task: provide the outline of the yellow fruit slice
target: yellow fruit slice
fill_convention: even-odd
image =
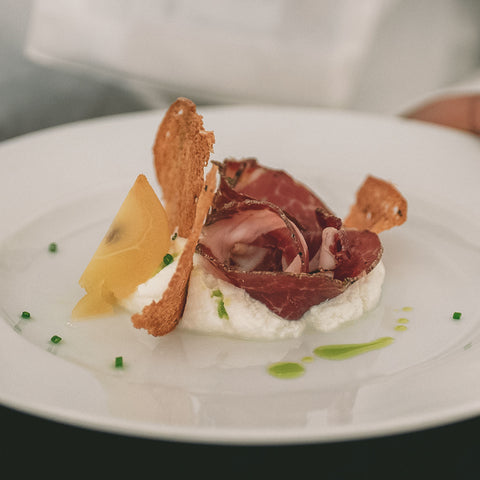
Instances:
[[[79,301],[74,308],[72,315],[73,318],[78,318],[95,316],[108,315],[113,313],[114,309],[114,301],[110,302],[103,298],[101,294],[96,292],[88,293],[83,297]]]
[[[116,302],[132,293],[139,284],[143,283],[155,274],[169,248],[171,240],[167,216],[163,206],[144,175],[139,175],[120,208],[111,225],[81,277],[79,283],[88,293],[76,304],[71,317],[84,317],[111,313]]]

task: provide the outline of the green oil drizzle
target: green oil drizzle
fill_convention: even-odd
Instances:
[[[382,337],[366,343],[326,345],[315,348],[312,352],[317,356],[325,359],[334,360],[340,360],[345,359],[374,350],[383,348],[393,343],[394,339],[391,337]],[[289,379],[296,378],[302,376],[305,372],[305,368],[302,364],[295,362],[277,362],[270,365],[267,369],[268,373],[276,378]],[[305,356],[301,359],[303,363],[309,363],[313,362],[313,356]]]
[[[407,329],[407,324],[409,323],[409,319],[405,318],[401,318],[397,319],[397,326],[394,327],[394,330],[397,331],[406,331]]]
[[[341,360],[350,358],[365,353],[383,348],[393,343],[395,338],[389,336],[387,337],[381,337],[370,342],[349,344],[335,344],[319,346],[313,350],[314,355],[321,358],[331,360]],[[268,368],[268,373],[277,378],[296,378],[305,374],[305,368],[301,363],[293,362],[278,362],[271,364]],[[397,324],[393,329],[397,331],[407,331],[407,325],[410,321],[408,318],[402,317],[397,319]],[[304,356],[301,361],[304,364],[313,362],[313,356]],[[212,292],[212,296],[223,300],[223,294],[218,290]],[[414,307],[406,306],[399,309],[404,312],[410,312]],[[463,348],[468,349],[472,344],[468,344]]]
[[[279,378],[286,379],[290,379],[299,377],[303,375],[306,369],[300,364],[295,362],[276,362],[278,363],[271,364],[268,368],[268,373],[273,376]]]
[[[365,343],[349,344],[341,344],[320,346],[314,349],[314,354],[319,357],[331,360],[340,360],[350,358],[354,356],[374,350],[383,348],[391,344],[395,340],[391,337],[382,337],[373,341]]]

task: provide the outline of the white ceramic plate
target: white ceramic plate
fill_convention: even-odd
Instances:
[[[155,186],[150,148],[163,111],[101,119],[39,132],[0,145],[0,400],[5,405],[55,420],[106,431],[173,440],[250,444],[313,442],[367,437],[415,430],[480,414],[480,312],[479,303],[480,239],[480,196],[477,185],[480,178],[480,142],[470,135],[398,119],[328,111],[251,107],[201,108],[206,127],[216,133],[215,158],[256,156],[262,163],[287,170],[314,189],[339,216],[345,214],[367,172],[393,181],[409,200],[409,220],[404,226],[381,234],[387,276],[380,305],[367,316],[332,333],[306,333],[299,339],[261,342],[200,335],[178,330],[163,338],[154,338],[132,327],[127,316],[70,324],[69,313],[82,292],[76,282],[138,173],[144,172]],[[268,375],[268,364],[284,360],[299,362],[318,345],[367,341],[391,335],[396,341],[386,348],[343,361],[313,360],[301,378],[285,380]],[[113,368],[114,357],[123,355],[125,368]],[[401,317],[409,319],[404,331],[395,330]],[[52,255],[47,248],[50,242],[58,243],[58,252]],[[56,334],[63,340],[54,346],[49,339]],[[23,310],[32,312],[29,320],[19,318]],[[454,310],[463,313],[459,321],[452,320]]]

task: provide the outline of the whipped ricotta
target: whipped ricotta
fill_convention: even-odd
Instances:
[[[283,319],[271,311],[262,303],[254,299],[243,290],[208,273],[202,265],[205,260],[200,255],[195,254],[184,313],[177,328],[186,329],[211,334],[218,334],[248,339],[268,340],[299,337],[307,327],[326,332],[337,328],[344,323],[357,319],[376,306],[380,299],[385,273],[384,263],[380,262],[371,272],[358,280],[341,294],[309,309],[301,319],[293,321]],[[172,252],[175,260],[146,282],[138,286],[135,292],[121,301],[120,305],[132,314],[140,311],[153,301],[159,301],[176,269],[177,261],[184,244],[184,239],[176,238]],[[227,315],[219,315],[219,301],[223,302],[223,308]]]
[[[186,239],[177,236],[172,242],[169,252],[173,257],[173,262],[165,266],[158,272],[144,283],[139,285],[131,295],[119,301],[120,306],[132,314],[141,312],[144,306],[151,304],[154,301],[159,301],[167,287],[176,269],[178,259],[182,252],[186,242]]]

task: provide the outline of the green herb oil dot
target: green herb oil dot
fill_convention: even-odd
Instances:
[[[63,339],[61,337],[57,335],[53,335],[50,340],[52,343],[57,344]]]
[[[273,376],[278,378],[285,379],[290,379],[299,377],[303,375],[306,369],[300,364],[295,362],[277,362],[268,366],[268,373]]]
[[[23,311],[21,314],[21,318],[26,319],[27,319],[31,318],[31,314],[27,311]]]

